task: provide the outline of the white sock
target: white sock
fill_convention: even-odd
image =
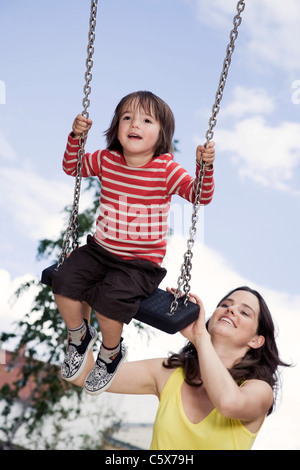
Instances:
[[[112,362],[118,354],[120,351],[120,342],[116,347],[112,348],[107,348],[102,344],[100,348],[100,353],[99,355],[102,360],[108,364]]]
[[[70,339],[70,343],[75,344],[73,345],[79,346],[83,340],[87,331],[87,327],[85,322],[83,321],[82,325],[79,327],[75,329],[68,329]]]

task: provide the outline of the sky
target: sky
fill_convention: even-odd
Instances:
[[[216,144],[215,175],[216,188],[212,203],[201,212],[193,260],[192,287],[202,298],[209,315],[221,296],[232,288],[245,283],[260,290],[269,305],[278,329],[278,343],[282,358],[295,364],[293,368],[283,371],[283,392],[278,410],[265,423],[257,441],[257,448],[295,449],[300,447],[300,417],[296,400],[300,384],[299,361],[300,295],[299,291],[300,187],[300,31],[300,3],[296,0],[247,0],[213,138]],[[14,0],[0,5],[0,162],[1,174],[0,197],[0,330],[12,329],[12,321],[27,313],[31,301],[30,294],[16,303],[11,302],[14,291],[25,280],[39,276],[42,269],[49,264],[47,260],[36,261],[38,240],[57,237],[65,223],[62,209],[72,202],[74,181],[62,172],[61,160],[74,117],[82,111],[82,105],[90,3],[86,0],[69,0],[46,2],[35,0]],[[175,158],[190,174],[194,174],[196,145],[204,143],[236,8],[236,1],[208,0],[102,0],[98,6],[90,112],[93,122],[86,148],[92,151],[105,146],[104,132],[109,126],[115,106],[124,95],[137,90],[150,90],[166,101],[174,112],[176,123],[175,137],[179,142]],[[190,206],[174,196],[170,220],[175,236],[171,238],[165,262],[169,273],[165,281],[176,285],[190,223]],[[169,342],[159,332],[148,348],[133,346],[138,355],[165,354],[166,343],[170,349],[182,340],[175,335]],[[82,211],[89,205],[89,196],[83,193],[81,200]]]

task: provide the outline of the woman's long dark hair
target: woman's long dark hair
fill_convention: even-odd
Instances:
[[[268,307],[262,296],[256,291],[246,286],[242,286],[232,290],[219,302],[217,308],[221,305],[224,300],[230,297],[232,293],[240,290],[249,292],[256,296],[259,302],[260,310],[258,320],[257,334],[264,336],[265,340],[264,344],[258,349],[249,349],[243,358],[230,369],[229,372],[237,384],[241,385],[245,380],[256,379],[262,380],[266,382],[272,387],[275,401],[279,387],[278,366],[290,366],[280,360],[275,338],[275,327]],[[201,373],[199,370],[198,357],[196,349],[192,343],[188,342],[186,346],[177,354],[172,354],[164,365],[165,367],[170,368],[183,367],[186,382],[190,385],[199,385],[199,377],[201,379]],[[273,405],[268,412],[269,415],[273,409]],[[197,384],[195,384],[195,379],[198,379]]]

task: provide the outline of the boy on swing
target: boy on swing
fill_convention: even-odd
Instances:
[[[86,378],[84,388],[90,394],[95,395],[107,390],[127,353],[122,337],[123,323],[128,324],[137,312],[141,299],[152,294],[167,273],[161,265],[166,252],[167,219],[172,195],[176,194],[193,203],[201,159],[207,164],[200,203],[207,204],[212,200],[214,190],[213,169],[212,165],[215,157],[214,143],[210,142],[207,147],[199,145],[196,151],[196,179],[192,178],[172,157],[172,142],[175,126],[173,113],[165,102],[151,92],[141,91],[125,96],[117,106],[110,127],[106,132],[107,149],[83,156],[82,177],[97,176],[101,183],[100,208],[94,235],[87,237],[87,244],[73,251],[70,256],[53,276],[52,285],[56,303],[69,332],[69,343],[66,355],[61,367],[62,378],[72,382],[80,376],[86,363],[87,356],[97,337],[97,332],[83,317],[83,301],[95,310],[102,337],[102,343],[94,366]],[[74,121],[63,160],[63,169],[68,174],[75,177],[80,136],[91,128],[92,121],[79,114]]]

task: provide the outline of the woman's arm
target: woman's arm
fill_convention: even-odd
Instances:
[[[153,394],[159,396],[167,380],[170,373],[169,369],[164,368],[162,364],[166,359],[156,358],[154,359],[150,359],[123,363],[117,373],[110,388],[106,392],[129,394]],[[94,359],[92,351],[90,350],[84,370],[80,377],[72,383],[81,387],[85,386],[84,385],[85,378],[94,365]]]
[[[207,392],[211,400],[222,415],[229,418],[239,419],[242,421],[252,421],[266,414],[273,402],[273,393],[270,385],[263,381],[259,380],[252,380],[248,381],[241,387],[238,386],[216,352],[213,346],[208,333],[200,340],[198,337],[194,343],[198,353],[201,376]]]
[[[220,413],[225,417],[239,419],[246,422],[253,421],[265,415],[273,403],[273,393],[271,387],[266,382],[259,380],[251,380],[247,382],[241,387],[238,386],[221,360],[214,348],[205,324],[205,313],[203,305],[201,301],[197,296],[193,296],[197,301],[200,307],[199,319],[180,332],[195,345],[198,353],[199,366],[201,371],[201,376],[206,390],[211,400]]]
[[[162,362],[163,364],[164,359],[159,358],[151,359],[129,362],[125,362],[120,368],[112,384],[107,391],[112,393],[135,394],[151,394],[159,396],[162,389],[167,379],[167,369],[163,368]]]

